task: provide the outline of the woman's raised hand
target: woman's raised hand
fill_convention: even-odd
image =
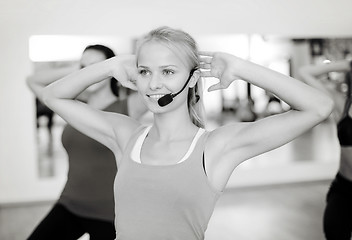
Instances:
[[[219,52],[208,52],[200,51],[199,56],[201,71],[201,76],[206,78],[209,77],[214,77],[220,80],[218,83],[213,85],[208,88],[208,91],[212,91],[222,89],[226,89],[234,80],[239,79],[236,75],[236,68],[238,67],[236,63],[238,59],[234,56],[230,54]]]
[[[133,90],[137,90],[136,83],[137,76],[136,57],[135,55],[125,54],[123,55],[119,55],[115,57],[111,58],[107,60],[111,69],[111,76],[118,80],[119,83],[123,86],[127,88],[129,88]]]

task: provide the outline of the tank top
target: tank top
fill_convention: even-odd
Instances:
[[[100,143],[85,135],[75,129],[67,124],[63,131],[62,138],[62,142],[68,156],[68,162],[69,166],[68,171],[67,180],[58,202],[62,204],[69,210],[75,214],[84,217],[92,218],[109,221],[114,221],[114,207],[113,184],[117,169],[115,157],[111,150]],[[121,100],[113,103],[103,110],[105,111],[122,113],[127,115],[127,100]]]
[[[351,94],[352,88],[351,89],[352,77],[352,71],[350,71],[346,76],[346,81],[348,88],[347,94],[347,98],[343,112],[343,113],[342,117],[338,123],[337,128],[338,138],[341,146],[352,146],[352,119],[350,115],[349,116],[349,111],[351,106],[352,98]],[[351,70],[352,68],[352,62],[351,60],[350,64]]]
[[[144,140],[148,133],[149,128],[142,128],[131,138],[125,150],[115,181],[114,189],[116,198],[115,205],[115,218],[116,240],[197,240],[204,239],[204,234],[220,193],[211,187],[203,168],[203,155],[205,142],[209,133],[202,129],[199,130],[183,160],[176,164],[168,165],[151,165],[140,163],[132,159],[132,150],[136,150],[138,158]]]
[[[349,98],[346,103],[345,110],[344,108],[343,116],[339,122],[338,123],[337,128],[338,138],[341,146],[352,146],[352,119],[350,115],[348,113],[351,106],[351,98]]]

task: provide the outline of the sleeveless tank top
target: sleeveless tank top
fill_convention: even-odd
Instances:
[[[59,199],[58,202],[62,204],[69,210],[75,214],[84,217],[92,218],[109,221],[114,221],[114,207],[113,184],[116,173],[116,162],[114,154],[107,147],[78,131],[69,125],[65,126],[62,136],[62,142],[64,147],[67,152],[69,168],[68,169],[67,181]],[[103,110],[105,111],[121,113],[127,115],[127,100],[121,100],[113,103]]]
[[[190,147],[187,153],[181,161],[176,164],[168,165],[151,165],[140,163],[132,159],[132,152],[137,152],[137,158],[144,140],[148,133],[149,128],[143,128],[138,130],[130,140],[127,146],[115,180],[114,190],[116,198],[115,205],[115,216],[116,240],[197,240],[204,239],[204,234],[220,193],[211,187],[203,168],[203,155],[205,142],[209,133],[202,129],[199,130]]]
[[[338,138],[341,146],[352,146],[352,119],[348,112],[351,106],[351,99],[350,97],[347,101],[346,106],[344,110],[343,116],[339,122],[338,123],[337,128]]]
[[[347,94],[347,98],[344,109],[342,118],[341,119],[338,123],[337,128],[338,138],[341,146],[352,146],[352,119],[350,115],[349,116],[349,111],[351,106],[352,98],[351,94],[352,88],[351,90],[352,76],[352,71],[350,71],[346,76],[346,81],[348,88]],[[352,60],[350,64],[352,70]]]

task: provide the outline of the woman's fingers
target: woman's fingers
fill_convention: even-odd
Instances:
[[[133,90],[137,90],[136,82],[133,80],[129,81],[126,81],[122,83],[121,84],[125,87]]]
[[[209,63],[200,63],[200,67],[203,69],[211,69],[211,64]]]
[[[208,89],[208,92],[215,91],[216,90],[223,89],[223,88],[220,83],[216,83],[218,84],[211,85]]]
[[[224,83],[220,81],[220,82],[217,83],[210,86],[208,89],[209,92],[212,91],[223,89],[224,89],[228,88],[232,81],[230,82],[226,82]]]
[[[206,51],[199,51],[199,55],[202,56],[213,57],[214,56],[214,52]]]
[[[212,71],[201,71],[201,77],[214,77],[214,75],[210,72]]]
[[[210,57],[199,57],[200,64],[201,63],[211,63],[212,62],[212,58]]]
[[[212,61],[212,60],[214,53],[210,52],[208,52],[202,51],[204,52],[199,52],[199,59],[200,63],[206,63],[210,64]]]

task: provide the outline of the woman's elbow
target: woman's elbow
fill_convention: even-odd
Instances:
[[[31,74],[30,76],[28,76],[25,80],[26,85],[31,89],[33,89],[33,87],[35,84],[34,78]]]
[[[54,94],[53,96],[51,89],[47,87],[46,87],[44,88],[43,88],[39,94],[40,94],[40,98],[44,104],[50,107],[50,104],[54,98]]]
[[[325,96],[323,100],[321,101],[317,110],[318,115],[322,121],[329,117],[332,112],[334,108],[334,102],[329,96]]]
[[[304,81],[305,80],[305,76],[309,73],[307,73],[307,68],[309,67],[305,66],[302,66],[304,67],[300,67],[298,70],[298,75],[300,79]]]

